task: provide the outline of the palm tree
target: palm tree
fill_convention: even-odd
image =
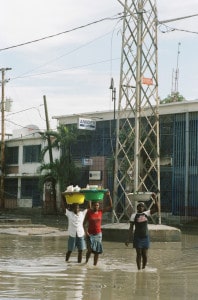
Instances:
[[[70,149],[72,144],[76,143],[78,134],[78,130],[75,125],[71,126],[61,125],[57,129],[57,131],[46,131],[43,135],[44,140],[50,141],[47,146],[43,148],[41,155],[41,160],[42,162],[39,168],[40,176],[40,181],[41,187],[47,181],[51,181],[53,186],[54,202],[54,209],[56,209],[56,189],[57,183],[61,192],[65,189],[65,187],[69,185],[76,180],[77,176],[78,178],[79,171],[72,159],[71,153]],[[48,164],[44,162],[44,158],[47,152],[51,151],[54,149],[60,151],[60,159],[51,160]]]

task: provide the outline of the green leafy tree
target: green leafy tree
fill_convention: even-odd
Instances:
[[[160,104],[170,103],[175,102],[181,102],[186,100],[179,92],[175,92],[170,94],[168,96],[162,100],[160,100]]]

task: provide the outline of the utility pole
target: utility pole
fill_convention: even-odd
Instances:
[[[160,163],[159,140],[159,108],[158,85],[158,52],[157,29],[158,25],[183,19],[198,16],[197,14],[162,21],[158,21],[156,0],[117,0],[124,9],[122,40],[119,95],[118,100],[118,111],[116,137],[116,144],[114,182],[114,191],[113,195],[114,203],[114,208],[117,222],[121,221],[125,216],[130,217],[131,214],[130,209],[135,209],[129,196],[152,192],[157,194],[159,206],[159,223],[161,223],[160,184]]]
[[[114,181],[114,210],[117,216],[117,221],[121,221],[126,216],[130,217],[131,209],[136,209],[130,197],[135,194],[151,193],[152,192],[157,194],[160,204],[160,174],[159,151],[159,109],[158,86],[158,70],[157,47],[157,28],[158,22],[157,15],[156,0],[117,0],[124,7],[124,13],[122,39],[121,63],[117,126],[116,143],[116,151]]]
[[[53,162],[53,158],[52,149],[51,141],[49,133],[50,128],[49,123],[48,113],[46,97],[44,94],[43,98],[44,102],[45,114],[46,121],[47,135],[48,146],[49,150],[49,155],[50,163],[52,166]],[[52,183],[51,181],[52,187],[52,194],[53,208],[55,212],[56,210],[56,189],[55,187],[56,183],[52,177]]]
[[[45,95],[43,96],[44,102],[45,113],[46,123],[46,128],[49,133],[50,128],[49,124],[48,111],[47,106],[46,97]],[[52,152],[51,142],[49,134],[48,135],[47,139],[48,141],[49,153],[50,163],[53,163],[53,159]]]
[[[0,70],[2,74],[2,82],[1,80],[2,91],[1,110],[1,118],[2,116],[1,123],[1,175],[0,188],[0,192],[1,208],[4,208],[5,204],[4,193],[4,186],[5,168],[5,102],[4,87],[6,82],[8,82],[9,81],[5,79],[5,72],[9,70],[11,70],[11,68],[1,68]]]

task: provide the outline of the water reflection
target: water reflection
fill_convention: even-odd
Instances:
[[[64,260],[67,245],[65,237],[61,236],[54,237],[36,236],[17,236],[0,234],[1,249],[0,264],[0,299],[49,299],[58,300],[67,299],[71,300],[75,299],[90,300],[147,299],[151,300],[160,299],[164,300],[171,299],[197,299],[198,286],[197,285],[197,264],[198,236],[190,234],[182,234],[182,243],[152,243],[149,253],[148,265],[147,270],[137,271],[135,261],[135,251],[131,248],[126,248],[122,243],[116,243],[104,242],[104,254],[100,256],[100,259],[97,267],[92,266],[92,258],[88,265],[76,263],[76,253],[72,253],[71,262],[66,264]]]

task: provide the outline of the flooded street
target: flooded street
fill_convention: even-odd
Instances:
[[[135,252],[130,245],[127,249],[123,243],[103,242],[104,252],[100,257],[97,267],[92,266],[92,257],[87,265],[83,263],[77,264],[77,253],[72,253],[70,264],[65,262],[65,254],[67,237],[62,235],[58,236],[49,236],[0,234],[1,251],[0,260],[0,299],[44,299],[59,300],[66,299],[71,300],[75,299],[92,300],[106,300],[131,299],[152,300],[159,299],[163,300],[172,299],[176,300],[179,299],[197,299],[198,289],[197,279],[198,275],[198,234],[182,234],[182,243],[152,243],[149,252],[148,267],[142,271],[137,271],[135,261]]]

